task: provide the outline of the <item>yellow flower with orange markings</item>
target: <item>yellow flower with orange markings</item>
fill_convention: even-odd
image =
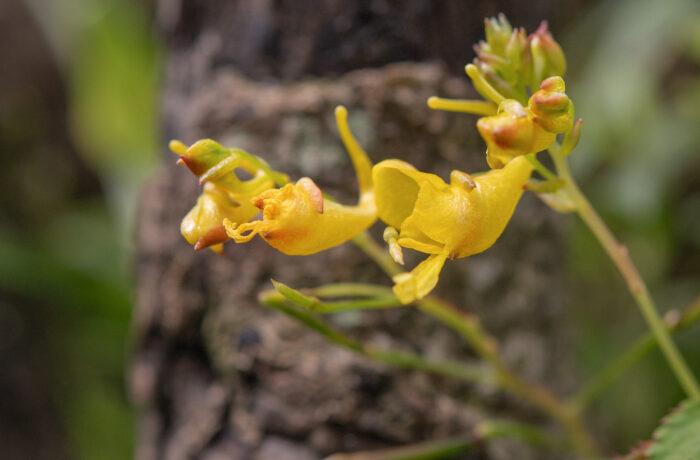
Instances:
[[[323,197],[322,192],[310,178],[302,178],[294,184],[288,184],[279,189],[269,189],[253,199],[253,204],[262,210],[262,220],[239,224],[229,219],[224,219],[224,226],[229,237],[235,241],[241,243],[249,241],[258,234],[271,246],[288,255],[309,255],[339,245],[358,235],[374,223],[377,219],[373,193],[371,169],[372,165],[366,154],[352,136],[347,123],[347,110],[343,107],[338,107],[335,112],[337,124],[342,139],[351,159],[358,178],[360,197],[357,206],[346,206]]]
[[[445,260],[465,257],[482,252],[494,244],[510,219],[533,169],[530,163],[523,157],[516,157],[503,168],[490,171],[473,177],[456,169],[451,173],[449,185],[436,175],[418,171],[411,165],[399,160],[386,160],[374,166],[373,173],[377,211],[380,219],[388,225],[398,230],[398,238],[391,237],[399,246],[416,250],[431,255],[408,273],[403,273],[394,277],[394,293],[402,303],[409,303],[426,295],[434,288]]]
[[[223,220],[227,219],[237,222],[246,222],[253,218],[260,211],[248,200],[236,201],[233,194],[226,190],[206,182],[203,192],[199,197],[196,204],[182,220],[180,228],[181,233],[190,244],[194,246],[194,250],[200,250],[208,247],[214,251],[221,254],[223,250],[223,243],[229,239],[223,225]]]
[[[288,180],[286,176],[271,170],[263,160],[239,149],[228,149],[209,138],[198,141],[188,148],[179,141],[171,141],[170,149],[181,157],[178,163],[186,165],[200,180],[200,184],[204,184],[203,191],[195,205],[182,220],[180,229],[183,236],[197,251],[208,247],[218,253],[223,251],[222,243],[229,239],[223,226],[224,219],[239,223],[250,221],[259,211],[250,200],[262,192]],[[246,180],[240,179],[236,174],[236,170],[242,170],[252,177]]]

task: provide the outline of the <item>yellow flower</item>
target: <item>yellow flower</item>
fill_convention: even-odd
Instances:
[[[501,168],[515,157],[541,151],[549,147],[556,140],[556,133],[550,132],[534,120],[532,114],[517,101],[512,99],[507,99],[500,103],[497,114],[479,119],[476,127],[487,145],[487,162],[491,168]]]
[[[345,206],[323,197],[322,192],[310,178],[302,178],[294,184],[288,184],[281,188],[268,190],[253,199],[253,204],[262,210],[262,220],[255,221],[239,225],[231,220],[224,220],[224,226],[229,237],[240,243],[250,241],[257,233],[271,246],[288,255],[309,255],[342,244],[368,228],[376,219],[376,208],[374,202],[371,171],[372,165],[366,154],[353,137],[347,124],[347,110],[343,107],[337,107],[335,114],[341,137],[348,152],[358,177],[360,198],[357,206]]]
[[[239,149],[228,149],[209,138],[198,141],[188,148],[179,141],[171,141],[170,149],[181,157],[178,163],[185,164],[199,179],[204,188],[194,207],[190,210],[181,223],[181,232],[185,239],[198,250],[209,247],[219,254],[223,251],[222,243],[229,239],[222,224],[224,219],[239,223],[246,222],[253,218],[259,211],[250,200],[262,192],[288,180],[285,175],[272,171],[263,160]],[[251,178],[243,181],[236,174],[237,170],[245,171]]]
[[[259,211],[251,202],[249,197],[240,201],[241,197],[211,183],[206,183],[202,193],[199,197],[196,204],[182,220],[180,228],[181,233],[184,237],[197,251],[208,247],[219,254],[223,252],[223,243],[229,239],[223,225],[223,220],[228,219],[235,222],[246,222],[253,218]]]
[[[388,225],[399,230],[397,242],[399,246],[430,254],[428,258],[417,266],[409,273],[402,273],[394,278],[394,292],[403,304],[426,296],[434,288],[445,260],[465,257],[482,252],[491,246],[501,234],[512,215],[533,169],[529,162],[523,157],[516,157],[503,168],[490,171],[472,178],[467,174],[456,170],[451,173],[449,185],[445,183],[439,176],[419,171],[409,164],[398,160],[386,160],[374,166],[372,173],[375,186],[375,199],[379,218]]]

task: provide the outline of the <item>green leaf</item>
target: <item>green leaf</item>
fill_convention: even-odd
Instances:
[[[679,409],[665,419],[661,426],[654,433],[655,442],[650,446],[647,452],[650,460],[687,460],[700,458],[700,401],[685,402]]]

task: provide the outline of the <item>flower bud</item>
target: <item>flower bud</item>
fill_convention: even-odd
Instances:
[[[264,177],[278,185],[282,185],[288,182],[289,178],[284,174],[272,170],[266,162],[261,158],[236,148],[227,148],[210,139],[203,139],[196,142],[187,148],[179,141],[171,141],[170,146],[171,150],[180,156],[178,163],[186,165],[194,175],[200,179],[200,184],[211,181],[222,186],[241,187],[245,188],[245,184],[253,180],[245,181],[238,180],[234,170],[240,169],[245,171],[256,179]]]
[[[501,168],[516,156],[534,153],[545,149],[554,142],[556,134],[546,131],[534,121],[522,105],[514,100],[505,100],[499,106],[497,115],[478,119],[477,128],[487,145],[487,160],[491,168]]]
[[[478,59],[474,59],[473,63],[478,68],[479,72],[488,83],[493,88],[501,95],[506,98],[515,99],[519,97],[517,90],[506,80],[509,76],[510,80],[515,82],[514,76],[510,69],[508,64],[503,66],[503,71],[498,71],[492,66]]]
[[[538,87],[541,81],[550,76],[564,75],[566,71],[566,61],[565,56],[559,44],[553,38],[548,29],[547,22],[543,21],[537,30],[528,37],[532,59],[532,77],[531,88]]]
[[[524,29],[520,28],[513,29],[513,31],[506,45],[504,56],[514,70],[520,70],[524,61],[525,56],[528,51],[528,41]]]
[[[225,148],[218,143],[210,139],[203,139],[198,141],[188,148],[185,152],[181,152],[181,143],[178,141],[171,141],[171,149],[180,155],[180,159],[178,163],[185,164],[195,176],[200,177],[204,175],[213,168],[215,168],[222,162],[228,159],[231,155],[230,150]],[[175,145],[177,145],[177,152],[175,146]]]
[[[546,79],[542,82],[538,91],[533,94],[528,103],[528,107],[532,114],[535,122],[549,132],[560,133],[568,132],[573,127],[574,108],[573,104],[565,93],[565,84],[563,79],[557,75]]]
[[[512,27],[503,13],[500,13],[497,18],[494,17],[485,19],[485,28],[486,40],[492,53],[499,55],[503,55],[505,50],[506,45],[513,31]]]
[[[583,120],[580,118],[576,120],[571,131],[566,134],[564,138],[561,146],[560,153],[563,157],[569,154],[574,150],[578,143],[581,133],[581,126]]]

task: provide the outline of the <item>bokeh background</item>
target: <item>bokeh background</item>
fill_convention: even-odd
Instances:
[[[154,2],[119,0],[6,0],[0,3],[0,222],[0,453],[7,459],[32,458],[124,459],[133,456],[135,416],[125,387],[134,281],[131,268],[131,250],[139,189],[153,172],[167,140],[159,136],[159,99],[164,51],[154,28]],[[584,123],[584,135],[571,161],[582,186],[619,238],[626,243],[662,310],[684,307],[700,293],[700,8],[693,0],[593,0],[577,3],[577,11],[549,17],[552,30],[569,57],[567,88]],[[618,274],[587,230],[572,217],[560,217],[567,222],[567,253],[571,314],[576,318],[577,362],[581,375],[589,375],[646,330]],[[644,359],[596,405],[589,422],[619,451],[649,435],[661,416],[683,396],[657,352]],[[700,375],[700,327],[694,326],[677,338],[694,371]],[[468,44],[456,43],[460,54],[472,59]]]

